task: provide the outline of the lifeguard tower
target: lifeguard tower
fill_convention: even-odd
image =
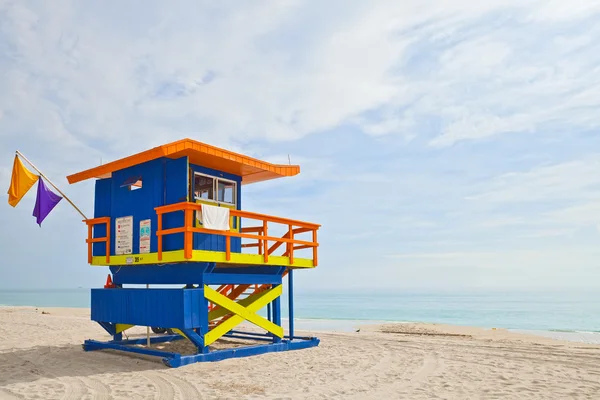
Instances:
[[[210,361],[318,346],[319,338],[294,336],[293,289],[293,273],[297,270],[317,267],[317,224],[255,213],[241,210],[243,185],[299,174],[299,166],[275,165],[189,139],[184,139],[68,176],[69,184],[95,178],[94,218],[86,221],[88,229],[88,263],[94,266],[109,266],[111,273],[104,288],[91,289],[91,317],[114,338],[110,341],[85,340],[83,350],[112,349],[162,357],[164,364],[174,367],[202,361]],[[155,344],[188,339],[197,349],[192,355],[158,350]],[[286,336],[281,320],[281,300],[283,279],[288,276],[289,326]],[[134,326],[152,327],[155,333],[167,329],[168,334],[150,335],[146,338],[123,339],[123,332]],[[232,348],[215,347],[216,341],[223,337],[249,340],[244,346]],[[242,322],[248,322],[261,329],[241,331],[236,329]],[[258,313],[266,307],[266,317]]]

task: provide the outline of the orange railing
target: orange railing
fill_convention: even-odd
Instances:
[[[184,259],[192,259],[193,243],[192,238],[194,233],[202,233],[226,236],[226,260],[231,260],[231,237],[237,237],[256,240],[256,243],[245,244],[241,247],[258,247],[258,253],[263,256],[265,264],[267,263],[270,255],[285,242],[286,248],[283,255],[290,258],[290,264],[294,264],[294,250],[312,249],[314,266],[318,265],[318,257],[317,250],[318,246],[317,237],[317,231],[321,225],[238,210],[229,210],[232,217],[261,221],[263,225],[251,227],[242,227],[239,232],[233,230],[221,231],[207,229],[194,226],[194,211],[201,211],[202,205],[197,203],[184,202],[155,208],[158,218],[157,225],[158,247],[158,261],[162,260],[163,247],[162,238],[166,235],[178,233],[184,233]],[[163,230],[163,214],[184,211],[184,226]],[[268,236],[269,223],[285,225],[289,231],[281,237]],[[312,241],[295,239],[295,235],[312,231]],[[273,243],[270,247],[269,242]]]
[[[88,230],[88,237],[86,241],[88,244],[88,263],[91,264],[92,262],[92,249],[93,243],[102,242],[106,242],[106,263],[110,262],[110,238],[111,240],[110,231],[110,217],[98,217],[100,218],[88,219],[83,221],[87,224]],[[103,223],[106,225],[106,237],[93,238],[93,230],[94,226]]]

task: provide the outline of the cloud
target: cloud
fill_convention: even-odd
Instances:
[[[183,134],[200,134],[210,141],[224,142],[247,139],[290,140],[348,122],[358,122],[369,133],[413,136],[422,126],[420,120],[435,113],[442,118],[443,130],[430,143],[443,147],[461,140],[481,138],[505,132],[530,132],[550,119],[596,127],[600,120],[579,114],[580,107],[598,105],[598,97],[588,88],[600,84],[593,76],[597,64],[597,30],[586,25],[597,9],[578,4],[576,13],[559,12],[556,4],[541,6],[539,2],[490,2],[476,6],[461,1],[431,2],[428,7],[392,2],[346,4],[342,12],[335,3],[314,8],[312,3],[280,2],[276,5],[259,2],[232,10],[223,5],[210,8],[171,5],[167,8],[153,2],[140,11],[134,25],[128,19],[135,11],[121,4],[116,14],[64,1],[59,8],[33,7],[17,2],[7,2],[3,8],[5,55],[2,62],[7,73],[2,83],[8,90],[1,108],[24,120],[26,112],[36,114],[38,135],[84,143],[93,141],[115,152],[133,143],[129,137],[144,137],[151,144]],[[560,16],[571,32],[565,36],[565,26],[551,26],[543,15]],[[518,24],[518,17],[537,15],[529,25]],[[525,39],[544,34],[548,44]],[[375,122],[362,114],[380,109]],[[558,41],[562,46],[549,45]]]
[[[583,0],[578,0],[567,3],[557,0],[550,0],[548,1],[540,2],[537,7],[530,12],[529,17],[532,20],[538,22],[551,22],[585,18],[600,11],[600,5],[594,2]]]
[[[520,203],[545,201],[575,201],[595,199],[600,197],[600,154],[594,154],[583,159],[536,167],[526,172],[508,173],[500,175],[490,182],[488,189],[481,193],[468,197],[467,199],[486,204],[507,203],[515,202]]]
[[[322,222],[323,262],[353,272],[347,278],[366,279],[363,265],[382,263],[382,270],[394,272],[395,264],[385,254],[437,252],[457,255],[437,260],[459,266],[461,257],[473,264],[497,263],[488,251],[494,245],[501,252],[518,243],[537,249],[546,246],[569,249],[555,242],[600,223],[593,215],[599,195],[594,149],[600,120],[600,29],[596,23],[600,10],[593,2],[521,1],[331,2],[298,1],[256,2],[235,5],[183,1],[168,5],[148,1],[143,8],[119,2],[92,4],[64,0],[51,3],[0,2],[0,6],[0,133],[0,186],[7,186],[14,149],[22,150],[91,216],[93,181],[67,187],[65,175],[186,136],[274,162],[301,164],[300,176],[244,188],[246,209]],[[44,240],[23,224],[14,235],[5,238],[7,246],[34,236],[39,244]],[[1,221],[17,225],[18,218],[31,213],[1,208]],[[55,228],[75,243],[74,227],[58,223]],[[527,253],[519,253],[538,270],[546,259]],[[318,276],[332,279],[336,272],[317,271]],[[74,263],[65,268],[75,277],[78,270]],[[69,210],[56,215],[77,220]],[[586,231],[588,246],[595,233]],[[513,254],[504,261],[511,262],[521,256]]]

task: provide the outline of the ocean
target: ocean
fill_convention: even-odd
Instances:
[[[295,296],[295,317],[297,329],[307,329],[321,331],[352,331],[364,324],[387,322],[428,322],[488,328],[504,328],[521,332],[528,332],[556,338],[591,343],[600,343],[600,292],[591,290],[574,290],[570,291],[525,292],[507,291],[480,291],[445,293],[433,292],[383,292],[372,294],[351,291],[329,292],[297,292]],[[20,290],[0,289],[0,305],[48,307],[81,307],[86,308],[90,306],[90,289],[74,289]],[[288,307],[284,291],[282,317],[287,320]]]

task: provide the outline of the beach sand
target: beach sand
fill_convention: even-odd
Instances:
[[[358,333],[317,333],[322,342],[318,348],[270,354],[211,363],[198,363],[175,369],[166,368],[158,359],[104,351],[84,352],[80,343],[89,338],[105,340],[109,337],[97,324],[89,320],[89,310],[18,307],[0,307],[0,399],[208,399],[212,398],[321,399],[330,398],[357,399],[525,399],[600,398],[600,346],[568,342],[496,330],[425,324],[394,324],[362,327]],[[145,335],[145,328],[137,327],[131,333]]]

